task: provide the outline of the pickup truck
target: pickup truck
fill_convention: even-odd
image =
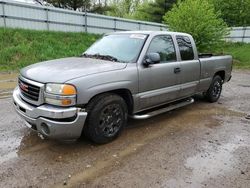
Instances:
[[[22,69],[18,80],[18,84],[13,93],[14,106],[18,114],[25,120],[27,126],[45,137],[63,140],[76,140],[83,134],[93,142],[102,144],[114,140],[121,132],[126,125],[128,117],[136,119],[144,119],[193,103],[195,94],[203,94],[209,102],[216,102],[220,97],[223,83],[230,81],[232,68],[232,56],[214,56],[210,54],[198,54],[194,40],[191,35],[183,33],[159,31],[127,31],[125,32],[116,32],[105,35],[84,52],[80,57],[72,57],[52,60],[31,65]]]

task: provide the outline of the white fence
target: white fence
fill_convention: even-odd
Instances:
[[[250,27],[233,27],[231,31],[230,30],[230,35],[226,38],[228,41],[237,42],[241,42],[250,43]]]
[[[150,22],[136,21],[125,19],[89,13],[80,12],[67,10],[58,8],[35,5],[28,4],[5,0],[0,0],[0,27],[20,28],[29,29],[40,30],[61,31],[80,32],[101,33],[105,33],[114,31],[133,30],[167,30],[166,25],[162,24],[154,23]]]
[[[157,23],[150,22],[136,21],[132,20],[100,15],[98,14],[87,13],[81,12],[73,11],[57,8],[28,4],[5,0],[0,0],[0,27],[21,28],[28,29],[41,30],[60,31],[81,32],[98,33],[100,34],[114,31],[133,30],[154,30],[158,31],[163,30],[167,30],[166,25]],[[230,34],[225,40],[236,42],[250,42],[250,27],[233,27]]]

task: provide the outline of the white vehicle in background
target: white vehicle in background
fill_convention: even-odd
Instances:
[[[49,3],[45,2],[42,0],[10,0],[13,1],[24,3],[38,5],[44,6],[48,6],[53,7],[53,5]]]
[[[38,0],[13,0],[11,1],[16,1],[24,3],[34,4],[39,5],[43,5],[43,3]]]

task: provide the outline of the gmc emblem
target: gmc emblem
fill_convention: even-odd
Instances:
[[[25,83],[20,82],[20,88],[24,91],[28,92],[28,85],[24,84]]]

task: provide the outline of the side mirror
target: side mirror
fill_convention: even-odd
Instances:
[[[160,54],[158,53],[150,53],[146,55],[144,61],[143,60],[143,65],[148,66],[152,64],[155,64],[160,62]]]

